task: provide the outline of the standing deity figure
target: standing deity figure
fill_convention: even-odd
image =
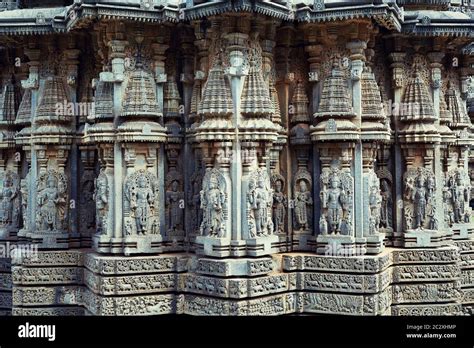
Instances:
[[[40,213],[39,220],[40,229],[48,231],[58,231],[61,227],[61,223],[60,218],[62,206],[65,202],[64,198],[61,197],[60,192],[58,186],[58,181],[53,175],[49,175],[46,182],[46,187],[38,193],[38,204]]]
[[[296,192],[294,205],[296,221],[298,226],[301,231],[309,229],[309,223],[310,207],[314,204],[312,199],[311,194],[308,189],[308,186],[305,180],[300,180],[297,186],[299,190]]]
[[[268,221],[268,209],[271,205],[272,201],[265,187],[265,182],[261,176],[257,181],[257,185],[249,194],[249,201],[255,222],[255,231],[257,236],[267,235]]]
[[[201,235],[223,237],[224,230],[222,225],[224,220],[224,214],[225,194],[219,187],[219,182],[217,177],[213,174],[211,174],[208,184],[208,189],[205,191],[205,186],[201,192],[201,207],[204,211],[204,218],[201,227]]]
[[[391,224],[390,223],[389,219],[390,215],[390,211],[389,211],[391,203],[391,193],[389,185],[387,181],[385,180],[381,180],[381,196],[380,219],[380,227],[385,228],[389,228]]]
[[[286,211],[287,201],[286,197],[282,191],[284,186],[284,183],[282,179],[279,178],[274,181],[274,190],[273,197],[272,214],[274,227],[276,233],[284,233],[284,224],[286,215]]]
[[[457,172],[454,179],[454,183],[451,188],[451,197],[453,204],[453,208],[454,222],[459,223],[464,222],[465,210],[465,202],[469,200],[469,194],[468,189],[464,186],[464,182],[461,173]]]
[[[183,210],[182,203],[184,198],[184,194],[179,190],[180,185],[177,180],[172,180],[170,189],[166,193],[166,204],[168,208],[169,231],[182,231],[184,227],[183,224]]]
[[[329,178],[329,189],[321,191],[321,199],[322,207],[327,209],[327,215],[329,234],[335,233],[338,234],[341,232],[341,225],[343,217],[343,208],[346,201],[346,194],[342,188],[341,181],[337,173]]]
[[[137,234],[140,235],[146,235],[148,231],[148,223],[151,216],[152,210],[154,207],[155,195],[147,179],[144,175],[138,176],[138,185],[131,193],[131,208],[133,215],[135,219]]]
[[[424,223],[426,214],[427,198],[427,191],[425,185],[425,177],[421,174],[416,178],[415,187],[413,193],[412,199],[414,203],[415,223],[415,228],[423,228]]]
[[[96,205],[97,223],[97,229],[98,233],[107,234],[107,218],[108,196],[108,189],[107,178],[105,174],[101,172],[98,177],[96,181],[95,196]]]
[[[369,232],[371,235],[377,232],[380,224],[380,212],[382,200],[382,197],[379,191],[378,185],[375,185],[370,188],[369,197],[370,218],[369,227]]]
[[[5,225],[11,223],[13,219],[12,220],[14,205],[14,201],[18,194],[17,190],[14,187],[13,180],[7,175],[4,181],[2,190],[0,192],[0,224]]]
[[[27,230],[29,228],[28,223],[28,194],[29,176],[29,172],[25,178],[21,180],[20,184],[21,200],[22,213],[23,221],[23,229]]]

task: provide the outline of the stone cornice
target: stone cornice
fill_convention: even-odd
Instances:
[[[412,12],[407,12],[402,27],[402,32],[417,36],[439,36],[462,37],[474,37],[474,18],[460,13],[457,17],[453,16],[457,12],[445,11],[416,11]]]
[[[374,19],[381,27],[417,36],[435,36],[472,37],[474,29],[474,19],[468,15],[462,14],[454,15],[452,11],[405,11],[395,3],[363,3],[348,5],[342,3],[334,4],[320,10],[316,10],[310,5],[297,6],[295,10],[279,3],[248,0],[231,1],[227,0],[219,0],[186,8],[174,5],[153,5],[149,8],[145,8],[139,3],[129,3],[125,4],[93,1],[87,1],[79,2],[67,7],[38,9],[23,9],[0,12],[0,35],[40,35],[65,32],[71,30],[89,26],[91,21],[95,19],[136,21],[154,23],[172,23],[185,22],[219,14],[237,12],[254,13],[289,21],[312,23],[319,23],[360,19]]]
[[[337,7],[327,7],[322,10],[315,10],[308,6],[303,7],[297,10],[295,19],[298,21],[305,22],[318,22],[341,21],[353,19],[368,18],[373,18],[381,25],[389,29],[393,29],[400,31],[403,18],[403,11],[395,4],[359,4],[355,5],[349,5]]]
[[[231,1],[227,0],[221,0],[219,1],[215,1],[208,3],[201,4],[185,9],[185,16],[186,20],[194,20],[209,16],[221,14],[228,12],[245,12],[261,14],[285,20],[293,20],[293,11],[288,7],[272,2],[265,2],[246,0]]]

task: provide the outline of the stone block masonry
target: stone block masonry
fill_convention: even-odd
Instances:
[[[0,11],[0,315],[156,315],[161,314],[228,315],[340,314],[345,315],[471,315],[474,307],[474,43],[473,1],[335,1],[277,0],[168,1],[134,0],[68,1],[48,0],[47,5],[37,1],[9,1]]]

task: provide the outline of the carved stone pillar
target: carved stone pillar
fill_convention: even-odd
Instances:
[[[353,97],[348,87],[348,79],[351,75],[356,76],[355,72],[362,72],[356,69],[351,72],[343,65],[343,61],[336,56],[332,60],[332,68],[326,74],[322,90],[318,111],[314,114],[316,126],[311,129],[311,139],[318,145],[319,157],[321,165],[320,182],[320,193],[321,207],[319,225],[319,233],[317,237],[317,253],[332,255],[353,255],[356,251],[355,208],[355,188],[361,189],[362,182],[361,171],[357,167],[351,168],[351,164],[354,160],[355,150],[360,138],[358,128],[355,123],[361,121],[356,119],[357,115],[353,107]],[[365,253],[364,245],[361,245],[359,253]],[[362,242],[363,237],[361,236],[356,238],[358,243]],[[362,154],[359,155],[360,165],[362,164]],[[355,186],[355,178],[361,181]],[[360,87],[355,93],[360,95]]]
[[[404,82],[404,61],[407,53],[399,52],[394,52],[389,54],[389,58],[392,63],[390,67],[392,70],[392,78],[393,98],[392,105],[390,105],[390,110],[397,110],[396,107],[401,105]],[[396,235],[399,236],[403,230],[403,183],[399,180],[394,180],[394,185],[392,189],[393,196],[392,203],[394,207],[393,226],[394,231],[399,233]],[[394,155],[392,161],[394,169],[394,177],[398,178],[403,176],[404,170],[401,147],[398,141],[396,141],[399,129],[402,127],[397,112],[392,112],[392,123],[394,126],[395,136],[393,144],[391,149]],[[394,39],[398,49],[401,50],[399,37]],[[394,236],[393,239],[397,239],[399,238]],[[398,241],[396,245],[401,245]]]
[[[202,219],[200,235],[196,237],[197,253],[218,257],[237,256],[257,256],[266,255],[277,250],[274,245],[278,243],[278,237],[274,233],[272,218],[272,193],[269,169],[269,145],[277,139],[277,126],[269,119],[273,113],[273,104],[270,99],[269,87],[262,73],[262,48],[259,38],[262,27],[245,19],[228,17],[221,34],[219,21],[213,22],[213,48],[211,66],[198,110],[203,119],[195,129],[195,141],[206,140],[201,146],[207,170],[203,180],[201,195]],[[223,73],[228,75],[228,83]]]
[[[430,82],[422,76],[430,76],[429,63],[421,54],[416,53],[411,56],[411,67],[407,72],[407,82],[404,89],[399,112],[399,117],[402,124],[398,131],[398,137],[404,154],[406,170],[403,176],[403,212],[404,232],[395,244],[407,247],[440,246],[446,244],[446,234],[450,233],[440,228],[439,209],[442,209],[441,196],[438,191],[442,189],[442,182],[440,175],[441,167],[439,144],[441,139],[439,130],[436,126],[438,118],[430,91]]]
[[[29,75],[27,79],[21,81],[22,87],[24,91],[15,122],[21,129],[15,136],[17,145],[21,145],[28,163],[26,173],[21,180],[22,207],[23,221],[22,229],[18,233],[19,239],[26,238],[27,233],[32,229],[35,222],[34,213],[36,202],[35,198],[36,184],[36,159],[33,164],[32,158],[36,158],[35,151],[31,145],[32,120],[36,111],[39,83],[39,68],[41,51],[37,48],[36,43],[30,41],[24,51],[25,55],[31,60],[28,63],[29,71]]]

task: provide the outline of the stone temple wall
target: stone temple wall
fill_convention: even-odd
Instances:
[[[3,1],[0,10],[0,315],[154,315],[158,314],[229,315],[333,314],[356,315],[472,315],[474,300],[474,151],[474,45],[474,4],[468,1],[357,1],[289,0],[179,1],[175,0],[85,1],[49,1],[42,6],[36,1]]]

